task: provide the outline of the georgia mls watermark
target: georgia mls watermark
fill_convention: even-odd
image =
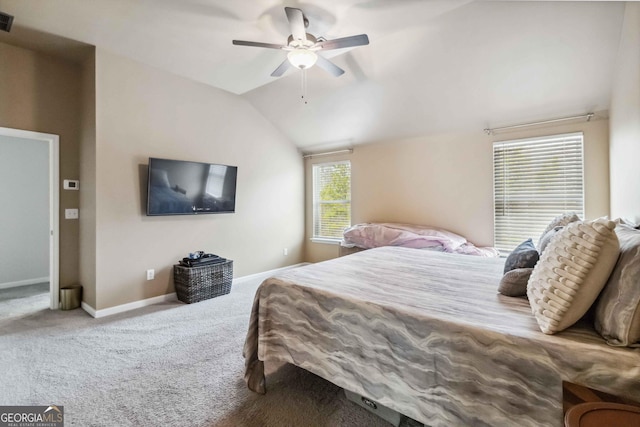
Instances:
[[[0,406],[0,427],[64,427],[64,410],[63,406],[49,405],[51,406]]]

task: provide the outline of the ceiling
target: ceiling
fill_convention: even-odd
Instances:
[[[546,2],[443,0],[311,0],[306,2],[262,0],[0,0],[0,11],[15,15],[14,30],[0,40],[20,45],[19,38],[38,39],[30,35],[46,33],[70,39],[70,51],[80,42],[101,48],[244,97],[303,151],[482,128],[607,110],[624,9],[624,2]],[[322,53],[347,72],[338,79],[315,67],[307,70],[306,104],[301,100],[302,84],[301,72],[293,69],[277,80],[269,75],[286,58],[285,51],[231,45],[232,38],[283,44],[290,33],[283,6],[301,7],[310,22],[307,32],[330,39],[367,33],[370,45]]]

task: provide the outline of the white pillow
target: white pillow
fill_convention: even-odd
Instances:
[[[542,331],[547,334],[553,334],[561,331],[572,325],[586,313],[593,303],[606,283],[615,265],[619,255],[619,241],[614,231],[615,222],[605,219],[600,219],[593,221],[573,222],[564,227],[548,245],[534,269],[527,285],[527,295],[534,315]]]
[[[622,223],[615,228],[620,244],[620,256],[607,283],[600,296],[596,307],[595,328],[607,341],[609,345],[618,346],[640,347],[640,230]]]

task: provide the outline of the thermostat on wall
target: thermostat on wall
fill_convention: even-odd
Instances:
[[[63,189],[68,190],[79,190],[79,180],[71,180],[65,179],[63,182]]]

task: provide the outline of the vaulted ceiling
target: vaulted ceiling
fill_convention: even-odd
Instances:
[[[92,45],[245,97],[293,142],[305,150],[465,130],[607,110],[625,2],[550,2],[442,0],[322,0],[299,1],[247,0],[0,0],[0,11],[15,15],[14,31],[0,39],[7,43],[12,34],[47,33]],[[337,79],[315,66],[306,72],[306,105],[302,100],[302,72],[294,68],[278,79],[269,75],[284,60],[287,52],[231,45],[232,38],[284,44],[290,32],[283,6],[301,7],[310,22],[307,32],[330,39],[367,33],[370,45],[322,53],[347,72]]]

